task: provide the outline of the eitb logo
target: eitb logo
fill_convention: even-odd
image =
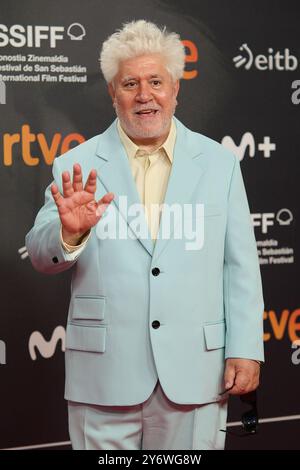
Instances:
[[[236,68],[240,68],[242,65],[245,70],[249,70],[252,66],[258,70],[263,71],[269,70],[270,71],[295,71],[298,67],[298,60],[296,56],[292,54],[288,48],[286,48],[282,51],[278,50],[276,52],[273,47],[269,47],[264,54],[255,54],[245,42],[239,47],[240,53],[233,58],[233,61]]]

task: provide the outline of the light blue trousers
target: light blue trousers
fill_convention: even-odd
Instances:
[[[201,405],[183,405],[174,403],[168,399],[158,381],[150,397],[143,403],[131,406],[103,406],[72,402],[68,401],[69,421],[69,431],[73,449],[80,450],[196,450],[224,449],[225,441],[225,433],[219,430],[226,428],[227,410],[227,400]]]

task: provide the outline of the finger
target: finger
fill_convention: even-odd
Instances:
[[[74,191],[70,178],[70,175],[68,171],[64,171],[62,174],[62,181],[63,193],[64,197],[69,197],[73,195]]]
[[[250,392],[252,389],[251,387],[247,387],[244,389],[242,389],[235,385],[229,392],[228,390],[228,394],[233,395],[242,395]]]
[[[241,395],[242,393],[239,388],[235,385],[233,388],[228,391],[228,394],[231,395]]]
[[[251,381],[248,375],[245,375],[241,370],[236,376],[235,381],[235,385],[230,392],[230,394],[237,395],[239,395],[244,394],[249,392],[251,387]]]
[[[236,373],[235,367],[227,364],[225,370],[224,376],[225,388],[227,390],[233,387],[235,381]]]
[[[114,198],[114,193],[110,192],[108,193],[106,193],[98,202],[98,206],[100,206],[102,204],[109,204]]]
[[[247,386],[246,391],[245,391],[241,393],[238,394],[241,394],[248,393],[253,391],[257,389],[259,384],[257,383],[252,383],[251,385]]]
[[[259,385],[259,376],[254,376],[256,377],[253,377],[249,384],[247,388],[247,393],[249,392],[257,389]]]
[[[60,207],[63,202],[63,199],[60,193],[56,184],[55,183],[51,185],[51,192],[55,202],[58,208],[59,207]]]
[[[106,195],[101,198],[97,205],[98,205],[96,212],[97,216],[102,216],[105,211],[114,198],[114,194],[112,193],[107,193]]]
[[[85,185],[84,190],[92,194],[94,194],[96,190],[97,174],[96,170],[94,168],[89,174],[88,178]]]
[[[83,190],[82,175],[81,166],[78,164],[74,164],[73,169],[73,187],[74,191],[81,191]]]

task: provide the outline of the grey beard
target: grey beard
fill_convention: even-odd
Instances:
[[[137,126],[133,126],[131,123],[127,123],[126,119],[123,120],[122,115],[116,102],[115,101],[113,105],[115,109],[116,114],[119,119],[121,124],[124,131],[130,135],[134,138],[158,138],[162,135],[168,130],[170,126],[170,122],[175,112],[177,104],[177,100],[175,100],[174,106],[170,117],[165,117],[163,120],[162,125],[159,129],[155,131],[148,129],[138,128]]]

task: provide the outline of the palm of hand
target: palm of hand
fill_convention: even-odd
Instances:
[[[102,215],[115,196],[113,193],[107,193],[97,202],[95,198],[97,175],[96,170],[91,170],[85,185],[83,188],[81,167],[78,163],[73,166],[73,182],[71,182],[69,172],[63,172],[62,177],[62,181],[63,195],[60,193],[56,184],[52,184],[51,189],[52,194],[58,210],[62,226],[64,232],[79,237],[85,233],[99,221]]]
[[[74,192],[72,196],[65,198],[58,209],[61,221],[62,224],[67,231],[71,233],[84,233],[96,224],[99,220],[101,216],[97,210],[98,209],[98,205],[94,198],[94,195],[83,190],[83,191]]]

